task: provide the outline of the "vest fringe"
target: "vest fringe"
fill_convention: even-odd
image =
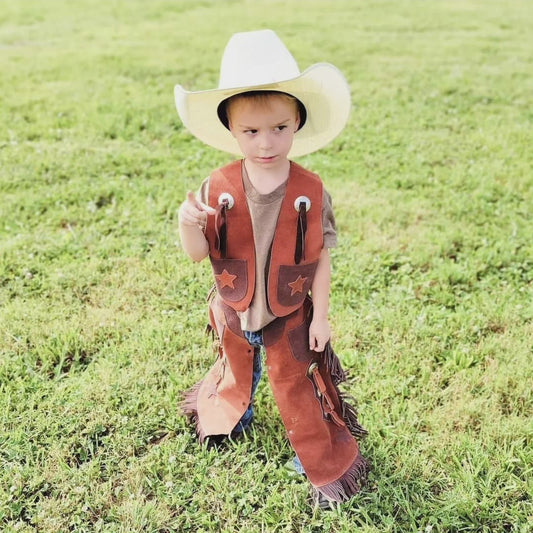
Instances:
[[[368,462],[359,453],[353,463],[341,478],[323,486],[315,487],[322,494],[329,499],[338,502],[342,502],[346,501],[359,492],[366,481],[370,466]]]
[[[198,398],[198,393],[203,381],[202,379],[183,393],[183,398],[180,404],[180,411],[194,423],[195,429],[200,443],[203,443],[207,436],[200,425],[197,408]]]

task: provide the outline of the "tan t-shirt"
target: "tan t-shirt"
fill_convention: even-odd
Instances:
[[[256,262],[256,271],[255,290],[249,307],[246,311],[238,313],[243,331],[256,331],[260,330],[276,318],[269,309],[266,292],[267,271],[271,246],[283,198],[285,193],[287,181],[270,193],[261,195],[254,187],[244,170],[243,175],[243,183],[253,228]],[[335,223],[332,207],[331,197],[324,187],[322,207],[323,243],[323,248],[331,248],[336,246],[337,242]],[[201,202],[207,203],[208,195],[208,177],[202,184],[198,195]]]

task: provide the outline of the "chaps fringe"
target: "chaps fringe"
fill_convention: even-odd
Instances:
[[[346,398],[353,400],[353,398],[347,394],[339,391],[337,387],[338,396],[341,407],[341,414],[350,433],[357,439],[362,439],[369,433],[360,424],[357,417],[357,412],[354,406],[347,401]]]
[[[346,501],[359,492],[366,481],[369,469],[369,463],[359,453],[355,460],[347,471],[337,480],[321,487],[314,487],[328,499],[338,502],[342,502]]]
[[[194,423],[196,432],[198,436],[200,443],[203,443],[207,436],[205,434],[200,425],[198,415],[197,409],[198,393],[203,380],[201,380],[183,393],[183,398],[180,404],[180,408],[183,414],[189,418]]]
[[[340,361],[338,357],[335,353],[332,347],[330,342],[328,341],[324,349],[324,361],[327,370],[330,374],[332,378],[334,385],[336,386],[340,383],[345,381],[347,377],[346,372],[342,368]]]
[[[359,423],[357,416],[357,410],[348,400],[355,402],[354,398],[348,394],[340,391],[338,385],[347,379],[347,374],[342,367],[339,358],[335,353],[329,341],[324,348],[324,361],[326,368],[331,375],[333,383],[337,392],[341,408],[341,415],[347,427],[352,435],[358,439],[365,437],[368,433]]]

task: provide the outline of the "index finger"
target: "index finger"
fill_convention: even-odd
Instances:
[[[189,191],[188,190],[186,198],[187,202],[191,203],[192,204],[196,207],[199,208],[200,206],[200,202],[198,202],[198,201],[194,193],[195,192]]]
[[[217,211],[215,209],[201,202],[197,199],[195,195],[192,191],[188,191],[187,194],[187,201],[192,204],[200,211],[205,212],[208,214],[214,215]]]

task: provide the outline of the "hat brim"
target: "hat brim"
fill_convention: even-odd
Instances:
[[[239,147],[231,133],[218,118],[217,111],[219,104],[224,100],[239,93],[257,90],[268,90],[284,92],[293,95],[306,107],[307,119],[303,127],[296,132],[289,157],[296,157],[311,153],[323,147],[333,140],[344,128],[348,119],[351,105],[349,87],[342,73],[335,66],[328,63],[317,63],[307,69],[297,77],[289,80],[268,84],[202,91],[186,91],[181,85],[176,85],[174,91],[176,107],[182,122],[193,135],[208,145],[223,151],[241,155]]]

